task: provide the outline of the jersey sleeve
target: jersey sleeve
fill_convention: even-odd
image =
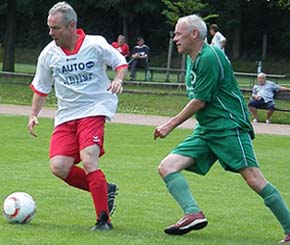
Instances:
[[[41,96],[46,96],[50,93],[52,86],[52,76],[51,71],[47,63],[48,56],[44,50],[40,55],[38,59],[37,65],[36,72],[31,84],[30,85],[31,89],[36,93]]]
[[[105,64],[110,66],[114,69],[112,70],[118,70],[119,68],[126,67],[127,69],[128,65],[126,61],[126,60],[122,54],[121,54],[106,41],[105,38],[100,38],[100,46],[102,49],[102,57]]]

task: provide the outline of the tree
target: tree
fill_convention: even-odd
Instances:
[[[166,5],[167,9],[163,10],[162,14],[166,16],[167,20],[167,23],[173,28],[174,25],[180,17],[192,14],[193,13],[203,13],[203,11],[207,5],[208,4],[204,4],[199,0],[186,0],[180,1],[162,0],[162,2]],[[171,60],[171,55],[172,51],[171,49],[173,45],[172,44],[172,36],[169,43],[168,57],[167,68],[170,68]],[[181,69],[185,69],[185,55],[183,55],[181,61]],[[216,15],[209,15],[204,17],[204,21]],[[167,80],[169,77],[169,70],[167,73]],[[183,80],[183,77],[180,79]]]
[[[17,0],[9,0],[8,2],[6,16],[6,22],[7,20],[6,27],[6,31],[4,40],[3,61],[3,71],[7,71],[14,72],[15,66],[15,56],[14,58],[15,51],[14,53],[15,47],[16,26],[16,12]]]

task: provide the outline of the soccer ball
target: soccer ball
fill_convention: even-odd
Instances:
[[[36,206],[35,202],[31,196],[27,193],[23,192],[14,192],[6,197],[3,204],[3,211],[2,211],[5,218],[9,223],[26,224],[31,221],[36,212]]]

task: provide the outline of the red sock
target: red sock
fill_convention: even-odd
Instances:
[[[72,166],[68,175],[64,181],[70,185],[77,188],[87,191],[91,191],[89,189],[89,185],[86,172],[81,168],[76,166]]]
[[[94,171],[87,174],[87,179],[89,184],[89,188],[92,196],[97,217],[99,217],[102,212],[105,211],[108,215],[109,218],[108,202],[107,199],[107,184],[104,173],[99,169]]]

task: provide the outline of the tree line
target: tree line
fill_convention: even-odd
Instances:
[[[131,48],[134,44],[137,36],[142,35],[151,49],[152,56],[166,57],[168,46],[169,34],[173,29],[172,16],[181,16],[191,13],[196,13],[205,19],[208,25],[215,23],[219,26],[221,31],[227,39],[226,53],[232,59],[241,59],[264,60],[277,58],[282,59],[287,59],[290,53],[290,31],[289,27],[290,21],[290,0],[226,0],[222,1],[214,0],[148,0],[144,1],[132,0],[67,0],[74,8],[78,15],[78,26],[82,28],[89,34],[99,34],[105,36],[110,43],[121,33],[125,35]],[[1,0],[0,5],[0,43],[2,50],[3,70],[14,70],[14,48],[20,48],[41,50],[51,39],[48,34],[46,22],[48,10],[58,1],[44,0]]]

